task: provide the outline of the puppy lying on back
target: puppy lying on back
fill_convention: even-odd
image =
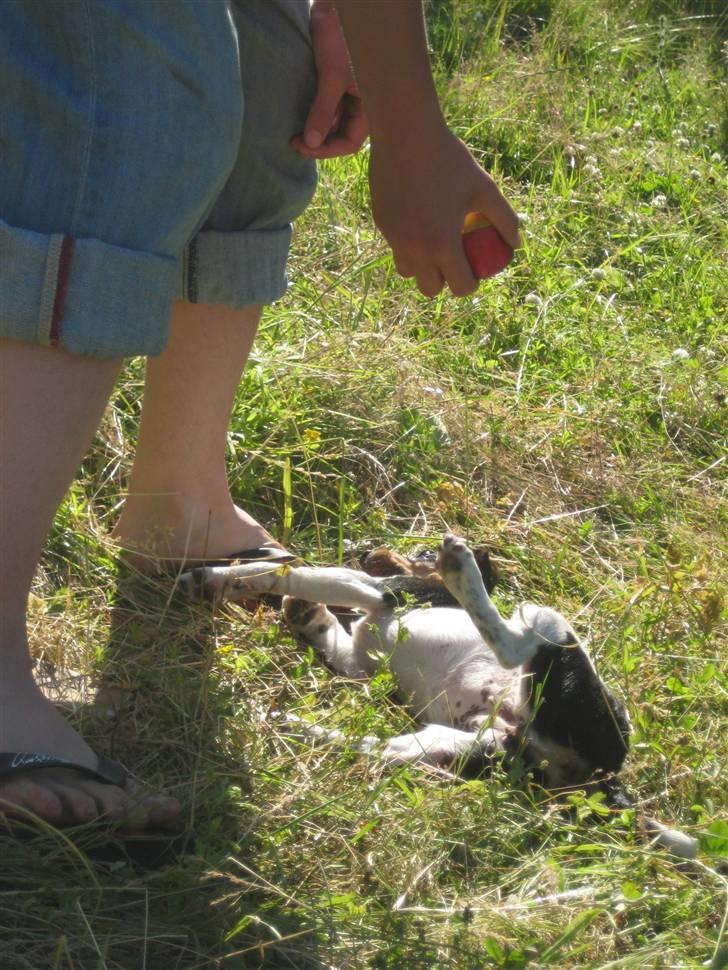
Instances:
[[[391,762],[426,762],[446,767],[459,762],[482,763],[500,752],[513,753],[520,749],[532,766],[542,768],[549,788],[582,784],[599,772],[610,775],[619,771],[627,751],[629,728],[624,708],[601,681],[567,621],[555,610],[526,603],[508,620],[502,618],[493,604],[473,554],[463,541],[447,535],[438,556],[437,574],[378,578],[348,569],[299,567],[273,569],[256,564],[195,570],[186,576],[209,597],[236,601],[257,594],[284,593],[283,614],[296,638],[320,652],[336,673],[362,679],[374,673],[378,656],[385,654],[400,692],[423,730],[389,740],[382,756]],[[347,633],[326,606],[355,608],[364,612]],[[396,607],[408,597],[410,608],[403,613]]]
[[[599,677],[569,622],[554,609],[527,603],[518,607],[508,620],[502,617],[488,596],[493,579],[487,555],[480,553],[478,561],[463,540],[450,535],[444,537],[434,571],[424,563],[415,570],[409,561],[378,549],[365,567],[373,571],[398,569],[401,575],[378,576],[345,568],[279,567],[257,563],[228,567],[201,567],[183,575],[180,582],[192,594],[216,600],[241,601],[268,594],[284,595],[283,614],[295,638],[319,652],[337,673],[354,679],[371,677],[384,654],[400,695],[421,727],[417,731],[392,738],[384,744],[381,755],[389,763],[426,763],[460,771],[481,770],[496,757],[520,755],[549,789],[568,788],[599,780],[607,784],[620,769],[628,750],[629,724],[625,708]],[[363,615],[346,630],[328,606],[357,610]],[[662,843],[678,854],[694,856],[695,849],[683,851],[665,836]]]

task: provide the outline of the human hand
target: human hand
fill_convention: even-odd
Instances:
[[[317,92],[308,114],[303,132],[291,140],[292,147],[301,154],[311,158],[322,159],[352,154],[359,150],[368,134],[368,123],[354,78],[345,41],[339,23],[335,7],[331,0],[314,0],[311,12],[310,27],[318,78]]]
[[[520,245],[517,216],[490,176],[479,166],[464,144],[451,133],[443,123],[427,121],[421,131],[410,129],[373,140],[370,167],[370,185],[374,220],[391,248],[397,270],[402,276],[415,278],[418,287],[424,295],[435,296],[446,283],[455,295],[462,296],[473,292],[478,284],[465,256],[462,233],[465,216],[471,212],[483,213],[507,243],[514,249]]]

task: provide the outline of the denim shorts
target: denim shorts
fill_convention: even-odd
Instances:
[[[309,0],[27,0],[0,0],[0,335],[16,340],[61,347],[75,354],[103,358],[156,354],[165,348],[171,304],[174,298],[236,307],[268,303],[284,294],[291,223],[310,201],[316,182],[315,164],[290,148],[289,139],[301,130],[315,93],[316,77],[308,26]]]

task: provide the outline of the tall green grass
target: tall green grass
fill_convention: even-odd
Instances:
[[[280,729],[288,711],[357,735],[406,731],[409,717],[393,703],[386,671],[366,687],[335,678],[293,644],[272,613],[208,612],[171,597],[171,586],[119,572],[108,535],[124,491],[138,419],[142,362],[128,365],[94,448],[56,521],[33,599],[32,633],[40,672],[88,737],[150,781],[178,793],[197,838],[195,855],[160,873],[88,869],[60,838],[3,847],[0,963],[7,968],[330,967],[343,968],[688,967],[728,965],[728,886],[719,866],[728,853],[725,467],[728,289],[726,20],[722,3],[585,0],[439,0],[428,7],[434,63],[447,116],[524,213],[524,251],[510,269],[466,300],[424,299],[396,275],[367,210],[366,155],[324,165],[318,197],[296,229],[289,296],[269,311],[237,399],[229,438],[230,474],[237,499],[306,557],[322,563],[346,560],[382,541],[405,551],[435,546],[442,531],[453,530],[493,549],[503,578],[497,597],[503,608],[526,597],[554,604],[572,617],[603,675],[627,701],[635,731],[625,779],[639,807],[699,835],[700,863],[680,866],[645,848],[631,811],[604,820],[600,803],[577,797],[569,810],[544,798],[528,781],[504,776],[463,784],[410,768],[388,772],[348,751],[303,746]],[[100,682],[103,702],[89,704]]]

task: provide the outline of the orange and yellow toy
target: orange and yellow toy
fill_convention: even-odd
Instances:
[[[513,257],[514,253],[512,249],[503,239],[495,228],[482,213],[470,213],[466,216],[463,231],[463,242],[466,256],[473,272],[477,279],[483,279],[493,276],[505,268]]]

